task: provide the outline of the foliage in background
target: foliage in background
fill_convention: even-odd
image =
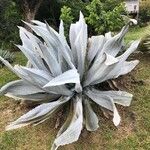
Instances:
[[[65,32],[66,37],[68,37],[69,29],[70,25],[73,21],[74,18],[71,11],[71,8],[67,6],[63,6],[61,9],[61,14],[60,19],[63,20],[64,24]]]
[[[86,19],[88,24],[90,25],[91,31],[95,32],[97,34],[103,34],[110,31],[116,31],[120,29],[124,24],[123,17],[122,19],[121,15],[125,14],[125,9],[124,4],[120,2],[117,0],[108,0],[104,1],[100,0],[93,0],[88,6],[87,4],[86,10],[87,8],[88,15]]]
[[[61,8],[62,6],[61,11],[60,19],[62,19],[64,23],[65,33],[65,34],[68,39],[69,28],[71,24],[71,23],[78,20],[79,13],[82,9],[82,11],[85,15],[86,17],[87,10],[86,12],[86,7],[89,3],[89,1],[77,0],[71,0],[73,1],[67,0],[61,0],[59,1]]]
[[[7,50],[4,50],[0,49],[0,56],[2,57],[10,63],[13,63],[14,59],[14,53],[11,52]],[[0,68],[4,66],[4,65],[0,60]]]
[[[58,29],[59,23],[60,23],[59,16],[60,18],[61,3],[60,4],[59,0],[44,0],[44,1],[41,5],[38,12],[37,11],[36,19],[37,19],[44,22],[45,21],[46,21],[52,26],[56,29]]]
[[[17,26],[18,25],[21,23],[21,13],[20,15],[16,6],[16,3],[10,0],[1,0],[0,3],[0,21],[1,19],[0,24],[0,47],[4,49],[8,49],[13,50],[14,48],[14,44],[19,42],[19,36]]]
[[[41,5],[36,14],[35,19],[37,19],[42,21],[46,20],[51,26],[58,30],[60,13],[61,13],[61,18],[65,23],[65,28],[66,32],[64,33],[68,33],[67,31],[71,21],[75,21],[78,19],[78,15],[80,10],[84,13],[87,18],[87,22],[89,25],[89,33],[95,34],[110,31],[117,30],[122,26],[123,22],[121,22],[122,18],[120,18],[120,14],[119,13],[121,10],[123,0],[71,0],[73,1],[67,0],[44,0]],[[1,0],[0,3],[0,47],[2,47],[2,49],[7,49],[11,50],[16,49],[13,45],[15,43],[19,43],[18,33],[17,28],[16,26],[21,24],[20,20],[24,18],[24,14],[23,13],[20,9],[21,9],[19,3],[24,2],[20,0]],[[149,0],[144,0],[140,5],[140,14],[139,16],[141,21],[138,22],[144,22],[144,23],[150,20],[150,5]],[[65,12],[69,11],[70,16]],[[98,2],[98,5],[93,4]],[[121,14],[121,15],[124,14],[124,10]],[[93,8],[96,7],[96,10]],[[61,7],[62,9],[62,14],[61,11]],[[105,18],[105,20],[102,19]],[[101,26],[99,25],[102,24]]]
[[[43,21],[45,20],[49,22],[54,28],[58,28],[60,12],[60,3],[57,2],[59,1],[51,0],[44,0],[43,4],[42,2],[40,9],[34,7],[39,4],[37,3],[41,0],[36,1],[32,1],[32,2],[28,0],[20,1],[22,0],[1,0],[0,3],[0,47],[2,47],[2,49],[17,50],[15,46],[13,45],[20,42],[19,37],[17,26],[22,24],[21,20],[26,20],[30,18],[31,19],[35,19],[35,18]],[[31,16],[30,14],[31,13],[26,10],[30,8],[32,8]],[[25,2],[27,1],[29,6],[27,7]]]
[[[122,27],[124,24],[123,18],[120,16],[126,13],[125,10],[124,3],[122,3],[122,0],[105,0],[107,1],[99,0],[93,0],[90,2],[84,2],[80,0],[79,0],[77,4],[77,1],[73,1],[69,2],[67,0],[62,3],[66,6],[62,8],[61,14],[61,18],[67,25],[66,24],[67,28],[71,23],[72,20],[76,21],[78,19],[77,17],[79,13],[79,12],[81,9],[84,13],[86,17],[87,22],[89,27],[89,33],[92,34],[103,34],[109,31],[117,31],[122,28]],[[70,19],[68,13],[67,15],[67,11],[69,11],[69,14],[73,14]],[[73,15],[73,19],[72,17]],[[68,29],[67,30],[68,32]]]
[[[146,0],[142,1],[144,0],[140,1],[140,5],[139,16],[139,21],[140,25],[144,25],[148,22],[150,22],[150,1],[148,0]]]
[[[88,2],[81,0],[71,0],[73,1],[67,0],[61,0],[59,1],[61,6],[61,7],[66,6],[72,9],[71,10],[71,11],[74,18],[74,21],[77,21],[78,20],[79,12],[82,11],[85,15],[85,17],[87,13],[86,8],[86,6],[91,2],[87,1]]]

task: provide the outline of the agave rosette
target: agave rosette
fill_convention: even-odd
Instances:
[[[125,106],[129,106],[132,99],[132,94],[122,91],[101,91],[95,88],[95,85],[128,73],[138,64],[139,60],[130,61],[126,61],[129,55],[137,49],[139,41],[133,42],[127,50],[122,55],[117,54],[125,48],[123,39],[129,28],[129,23],[122,28],[121,32],[114,36],[111,36],[111,32],[104,35],[94,36],[88,39],[87,28],[87,24],[85,23],[84,16],[80,13],[79,21],[74,24],[71,24],[69,36],[70,42],[70,47],[67,43],[64,33],[63,21],[60,24],[59,33],[50,27],[47,23],[43,23],[33,19],[33,24],[25,23],[39,36],[36,36],[29,32],[24,27],[19,27],[20,31],[20,37],[22,41],[22,45],[16,45],[24,54],[28,58],[29,65],[25,66],[15,65],[14,67],[9,64],[9,62],[0,57],[0,60],[21,79],[19,80],[13,81],[3,86],[0,91],[0,93],[18,100],[29,100],[33,102],[39,102],[39,105],[6,127],[6,130],[16,129],[31,124],[38,124],[46,120],[61,106],[66,103],[71,104],[72,111],[71,116],[66,121],[59,131],[53,144],[52,150],[56,149],[60,146],[77,141],[84,124],[88,131],[95,131],[99,126],[98,124],[99,120],[91,105],[92,101],[96,103],[102,108],[105,108],[113,112],[113,122],[115,126],[118,126],[120,122],[120,117],[115,104],[119,104]]]

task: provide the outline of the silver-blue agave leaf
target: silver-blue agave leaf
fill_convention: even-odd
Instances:
[[[40,121],[44,119],[48,119],[53,112],[61,105],[68,101],[71,97],[67,96],[69,97],[62,97],[60,98],[56,101],[48,103],[45,103],[38,106],[24,115],[22,116],[14,122],[7,126],[6,129],[7,130],[15,129],[18,128],[28,125],[32,123],[35,123]]]
[[[91,102],[86,99],[84,101],[84,106],[85,112],[84,110],[85,114],[85,125],[87,130],[90,131],[94,131],[98,129],[99,125],[98,124],[99,120],[91,105]]]
[[[113,112],[114,114],[114,116],[113,121],[116,126],[118,126],[120,122],[120,117],[115,105],[115,103],[125,106],[129,106],[131,102],[132,96],[132,94],[126,92],[120,91],[100,91],[93,88],[91,89],[89,89],[85,91],[85,94],[90,98],[96,103],[102,107],[103,107]]]
[[[102,110],[104,108],[110,110],[113,114],[113,122],[115,126],[118,126],[121,120],[120,116],[115,105],[116,104],[124,106],[128,106],[131,104],[132,94],[122,91],[101,91],[94,87],[96,84],[100,84],[110,79],[113,79],[126,74],[133,70],[139,62],[138,60],[127,61],[128,56],[137,49],[140,40],[134,41],[124,53],[122,52],[125,48],[124,37],[128,30],[130,22],[116,35],[112,36],[110,31],[104,35],[93,36],[88,39],[87,26],[83,15],[80,11],[80,16],[79,21],[74,24],[71,24],[69,34],[70,46],[67,42],[64,33],[63,21],[60,21],[59,32],[56,31],[47,24],[36,20],[32,20],[33,25],[25,22],[34,32],[34,35],[22,27],[19,27],[21,42],[22,40],[22,45],[16,45],[28,59],[28,65],[24,66],[17,65],[13,66],[6,60],[0,57],[0,60],[13,72],[21,79],[15,81],[9,82],[0,89],[0,94],[10,97],[16,100],[26,100],[38,103],[39,105],[6,127],[6,130],[10,130],[22,127],[30,124],[37,125],[50,118],[51,115],[60,107],[66,103],[70,106],[70,112],[68,113],[68,117],[64,124],[60,129],[53,144],[51,149],[55,150],[60,146],[62,146],[77,141],[81,133],[81,131],[84,125],[88,131],[94,131],[98,129],[99,125],[99,120],[92,105],[93,102],[99,105]]]
[[[71,46],[72,51],[74,59],[75,59],[75,63],[76,63],[75,65],[77,68],[80,74],[81,79],[82,79],[84,71],[85,64],[85,60],[87,45],[87,26],[85,22],[83,14],[80,11],[80,17],[79,21],[74,24],[71,24],[70,29],[70,34],[69,34]]]
[[[82,98],[81,96],[77,96],[77,97],[73,99],[73,113],[72,117],[70,121],[68,120],[67,120],[58,133],[51,150],[55,150],[56,149],[60,146],[61,146],[77,141],[80,135],[81,131],[83,127],[83,111],[82,102]],[[66,126],[67,124],[67,128]]]

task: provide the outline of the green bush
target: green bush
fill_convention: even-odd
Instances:
[[[87,12],[86,7],[88,4],[88,2],[85,2],[81,0],[71,0],[73,1],[67,0],[61,0],[60,3],[60,4],[62,8],[61,7],[61,12],[60,19],[62,19],[64,23],[65,33],[65,34],[68,39],[69,28],[71,23],[74,21],[74,22],[78,20],[80,10],[81,11],[82,11],[86,17]]]
[[[64,25],[65,31],[66,36],[68,37],[68,35],[67,35],[70,25],[72,22],[74,18],[72,15],[71,8],[66,6],[63,6],[61,9],[61,14],[60,19],[64,21]]]
[[[79,14],[79,13],[81,10],[83,14],[84,13],[85,16],[87,16],[87,12],[86,7],[90,2],[85,2],[82,0],[61,0],[60,5],[62,6],[60,7],[66,6],[72,9],[71,10],[71,11],[74,18],[74,21],[78,20]]]
[[[0,11],[1,9],[0,16],[1,21],[0,26],[0,46],[4,49],[10,49],[10,50],[14,49],[14,43],[18,43],[19,41],[19,39],[18,30],[16,26],[20,24],[21,22],[21,14],[18,13],[18,10],[16,6],[16,3],[13,2],[9,0],[8,1],[2,0],[0,3]]]
[[[86,17],[87,23],[89,24],[92,31],[99,34],[103,34],[109,31],[114,31],[118,30],[124,25],[123,18],[122,19],[121,14],[124,14],[125,12],[124,4],[123,3],[115,2],[111,0],[107,0],[104,2],[103,2],[100,0],[92,0],[92,1],[86,8],[88,12],[88,17]]]
[[[78,0],[78,4],[77,1],[73,1],[69,2],[68,0],[64,0],[62,4],[65,5],[61,10],[61,16],[60,18],[64,21],[66,25],[65,29],[68,31],[68,26],[70,25],[72,21],[76,21],[78,19],[77,15],[78,16],[80,10],[85,13],[87,23],[89,27],[89,33],[92,34],[103,34],[109,31],[116,31],[120,29],[124,24],[123,18],[120,16],[126,13],[125,10],[124,3],[122,3],[122,0],[93,0],[90,2],[85,2]]]
[[[144,8],[146,9],[142,9],[140,10],[139,19],[140,26],[146,26],[149,21],[150,23],[150,8]]]
[[[142,1],[140,4],[139,18],[140,22],[139,20],[140,24],[141,25],[146,25],[148,21],[149,23],[150,21],[150,4],[149,0],[144,0],[146,1]]]

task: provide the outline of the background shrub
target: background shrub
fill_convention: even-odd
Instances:
[[[65,34],[68,38],[69,28],[70,24],[72,23],[74,18],[71,11],[71,8],[67,6],[63,6],[61,9],[61,14],[60,19],[64,21]]]
[[[150,1],[148,0],[143,0],[145,1],[142,0],[140,4],[139,19],[140,26],[141,24],[142,26],[147,24],[147,22],[150,22]]]
[[[18,43],[19,42],[19,38],[17,25],[20,25],[22,17],[18,10],[16,6],[16,3],[10,0],[6,1],[7,0],[1,0],[0,3],[0,21],[1,19],[0,24],[0,47],[4,48],[2,49],[7,49],[14,50],[14,43]]]
[[[105,0],[107,1],[99,0],[92,0],[92,2],[88,5],[86,7],[88,14],[87,19],[86,17],[87,22],[90,26],[91,31],[99,34],[103,34],[110,31],[116,31],[120,29],[124,24],[123,17],[122,19],[121,15],[125,14],[125,10],[124,3],[118,1],[112,0]]]
[[[123,4],[121,0],[117,1],[119,0],[93,0],[89,2],[84,2],[80,0],[76,1],[69,1],[67,0],[62,2],[62,4],[66,6],[62,8],[61,13],[61,19],[67,24],[66,27],[70,26],[70,25],[72,21],[76,21],[78,18],[79,11],[82,10],[82,11],[86,17],[86,19],[89,29],[89,33],[92,34],[103,34],[109,31],[116,31],[120,29],[124,24],[123,18],[120,16],[126,13],[124,3]],[[71,17],[70,14],[73,14]]]

